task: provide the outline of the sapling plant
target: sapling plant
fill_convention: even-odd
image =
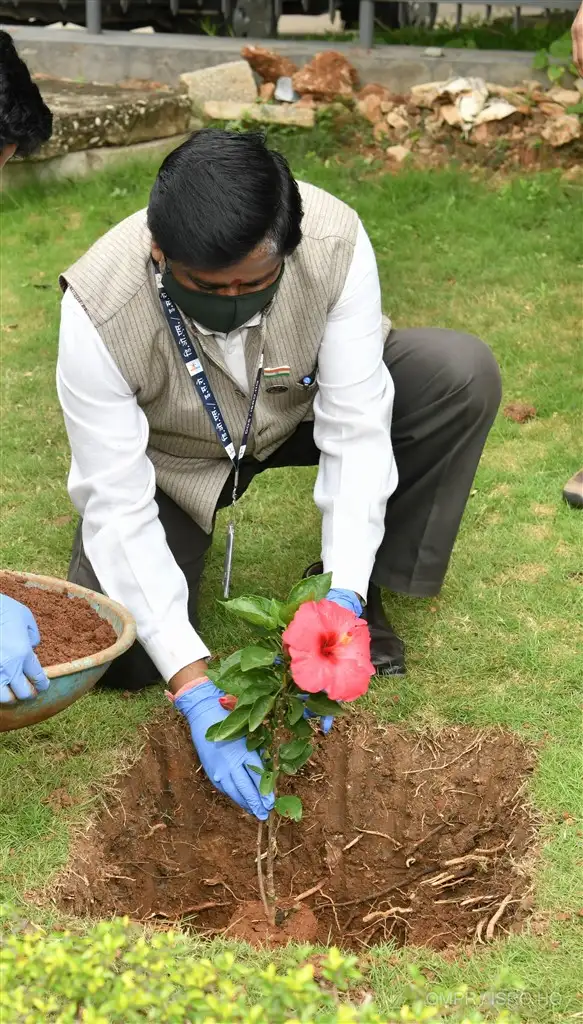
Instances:
[[[312,756],[315,722],[343,714],[342,702],[351,701],[366,692],[374,670],[370,660],[370,641],[367,623],[352,612],[326,599],[331,586],[331,574],[304,579],[293,588],[285,602],[263,597],[240,597],[223,603],[227,611],[252,626],[258,634],[257,642],[233,653],[221,662],[212,679],[224,693],[219,702],[230,713],[225,719],[211,726],[206,733],[207,739],[217,742],[245,737],[248,750],[259,752],[263,767],[247,766],[260,776],[259,788],[262,795],[275,794],[275,806],[268,818],[266,848],[264,853],[264,822],[259,823],[257,837],[257,872],[259,893],[270,924],[275,924],[276,896],[274,878],[276,816],[301,821],[302,803],[297,795],[281,795],[278,790],[282,775],[294,776]]]

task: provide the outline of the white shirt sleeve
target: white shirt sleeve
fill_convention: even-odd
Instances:
[[[62,299],[57,378],[57,388],[72,452],[68,489],[73,503],[83,519],[83,540],[85,551],[105,592],[126,607],[136,618],[138,638],[166,681],[189,663],[208,657],[210,653],[189,622],[187,609],[188,591],[186,580],[169,549],[155,499],[155,470],[146,453],[149,431],[146,417],[82,306],[69,289]]]
[[[353,258],[340,299],[330,312],[318,358],[318,389],[314,405],[314,438],[321,455],[315,490],[315,501],[322,513],[322,554],[325,572],[333,572],[333,587],[353,590],[365,599],[377,550],[383,538],[386,502],[397,486],[398,476],[391,443],[391,425],[394,385],[383,360],[383,339],[380,282],[374,251],[363,226],[359,224]]]

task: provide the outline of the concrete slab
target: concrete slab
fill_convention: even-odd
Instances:
[[[18,49],[33,71],[88,81],[114,83],[126,79],[151,79],[175,86],[181,73],[238,59],[242,45],[254,41],[219,37],[106,32],[99,36],[63,30],[46,30],[30,26],[17,28],[6,26],[11,31]],[[344,43],[277,39],[270,42],[270,46],[302,65],[323,49],[335,49],[345,54],[358,70],[362,83],[377,82],[396,92],[408,90],[412,85],[464,75],[473,75],[505,85],[514,85],[525,79],[539,78],[544,82],[544,74],[532,71],[532,53],[444,48],[442,57],[428,57],[423,47],[403,46],[377,47],[369,51]]]
[[[38,81],[42,94],[53,113],[53,136],[29,161],[42,162],[68,153],[105,147],[126,146],[174,136],[188,131],[191,119],[191,105],[187,96],[169,89],[126,89],[113,85],[99,85],[47,79]]]

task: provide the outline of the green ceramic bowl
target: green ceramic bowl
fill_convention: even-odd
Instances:
[[[136,627],[132,615],[122,606],[105,596],[60,579],[21,572],[9,573],[27,581],[26,585],[85,599],[100,617],[108,621],[114,629],[117,639],[113,645],[88,657],[45,668],[46,674],[51,682],[49,689],[31,700],[20,700],[0,706],[0,732],[14,730],[35,724],[55,715],[92,689],[114,660],[127,650],[136,639]]]

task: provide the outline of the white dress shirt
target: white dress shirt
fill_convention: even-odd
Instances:
[[[69,289],[62,299],[57,385],[72,453],[68,492],[83,521],[83,542],[88,557],[105,592],[128,608],[137,621],[138,637],[165,680],[190,663],[209,656],[209,651],[188,620],[186,580],[169,549],[155,499],[155,470],[146,453],[149,433],[147,418],[82,306]],[[314,404],[314,436],[321,455],[314,497],[323,517],[322,552],[325,570],[333,573],[333,586],[366,595],[375,555],[383,536],[385,506],[398,481],[390,437],[394,385],[384,364],[380,285],[373,248],[360,222],[353,257],[341,297],[329,314],[318,357],[318,388]],[[249,393],[244,354],[247,328],[260,320],[256,316],[241,329],[217,336],[227,367],[244,392]]]

